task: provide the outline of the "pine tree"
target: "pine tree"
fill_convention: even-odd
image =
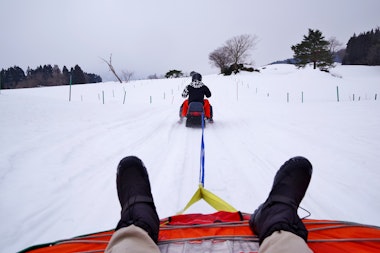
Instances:
[[[183,76],[183,74],[181,70],[172,70],[168,71],[165,75],[166,78],[178,78]]]
[[[82,84],[86,83],[86,80],[84,72],[82,70],[79,66],[80,65],[75,65],[74,70],[73,68],[71,69],[72,77],[72,84]]]
[[[20,82],[22,82],[26,77],[24,72],[20,67],[16,66],[9,68],[4,72],[4,73],[2,77],[3,87],[3,88],[8,89],[16,88]]]
[[[64,83],[67,84],[69,84],[70,80],[70,73],[66,66],[64,66],[62,70],[62,74],[64,79]]]
[[[305,67],[309,63],[313,63],[313,69],[319,68],[321,70],[326,70],[331,67],[333,67],[333,56],[329,49],[329,42],[327,41],[319,30],[315,30],[309,29],[309,33],[308,36],[304,36],[304,38],[302,42],[296,45],[294,45],[290,48],[294,51],[294,56],[293,56],[296,61],[296,67]]]
[[[343,65],[380,65],[380,28],[378,28],[374,31],[372,30],[368,32],[360,34],[359,36],[354,35],[350,38],[348,42],[345,56],[342,62]]]

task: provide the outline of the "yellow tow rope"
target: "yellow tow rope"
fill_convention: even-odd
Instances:
[[[181,214],[185,212],[188,208],[198,201],[202,199],[203,199],[212,207],[218,211],[238,212],[237,211],[237,209],[236,209],[232,206],[219,197],[214,194],[208,190],[204,188],[202,184],[201,185],[200,183],[198,188],[184,209],[177,213],[177,214]]]

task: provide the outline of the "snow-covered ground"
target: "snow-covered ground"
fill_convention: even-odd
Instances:
[[[120,209],[115,187],[115,170],[120,159],[128,155],[137,155],[146,163],[150,176],[154,198],[161,218],[173,215],[184,207],[198,186],[200,157],[201,129],[191,129],[177,122],[182,90],[190,78],[134,81],[124,84],[110,82],[106,83],[73,86],[69,103],[69,86],[0,91],[0,252],[14,252],[29,246],[113,228],[118,221]],[[204,82],[211,88],[215,123],[207,125],[204,133],[205,147],[205,187],[241,211],[251,212],[264,201],[270,189],[276,170],[290,157],[300,155],[309,158],[315,168],[311,183],[301,206],[312,213],[311,218],[347,220],[380,226],[380,171],[380,97],[380,73],[380,67],[350,66],[336,66],[330,74],[308,68],[299,70],[290,65],[273,65],[262,68],[260,73],[245,73],[228,77],[213,75],[204,77]],[[208,213],[214,211],[201,201],[188,211]]]

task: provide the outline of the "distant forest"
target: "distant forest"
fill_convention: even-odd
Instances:
[[[72,84],[76,84],[95,83],[102,82],[102,78],[95,74],[87,73],[83,72],[81,68],[77,65],[69,70],[65,65],[61,72],[60,68],[56,65],[53,66],[49,65],[43,65],[45,66],[40,66],[35,69],[27,68],[26,74],[22,68],[17,66],[11,67],[6,70],[2,69],[0,73],[0,88],[3,89],[26,88],[48,86],[53,86],[66,85],[70,84],[70,77]]]
[[[380,65],[380,28],[375,29],[377,30],[372,30],[368,32],[360,34],[357,36],[354,34],[350,39],[347,44],[346,51],[342,63],[344,65]]]
[[[380,65],[380,28],[356,35],[355,34],[350,38],[345,48],[339,50],[333,53],[334,61],[342,63],[342,65],[365,65],[376,66]],[[285,60],[277,61],[270,64],[283,64],[281,63],[290,64],[296,64],[296,60],[294,58],[290,58]]]

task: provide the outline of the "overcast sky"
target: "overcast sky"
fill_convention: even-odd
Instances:
[[[319,29],[327,39],[334,36],[339,41],[345,45],[354,33],[358,34],[380,27],[380,0],[216,0],[63,0],[0,0],[0,70],[16,65],[26,70],[29,65],[32,69],[45,64],[72,67],[78,64],[85,72],[99,74],[106,80],[112,79],[112,75],[100,57],[108,59],[111,53],[115,70],[133,72],[136,78],[142,78],[152,74],[162,75],[172,69],[178,69],[186,73],[194,70],[204,74],[218,73],[218,69],[211,66],[208,59],[209,53],[221,46],[226,40],[241,34],[249,34],[258,36],[256,48],[250,53],[256,68],[277,60],[291,58],[293,53],[290,47],[302,41],[303,35],[307,35],[309,29]]]

